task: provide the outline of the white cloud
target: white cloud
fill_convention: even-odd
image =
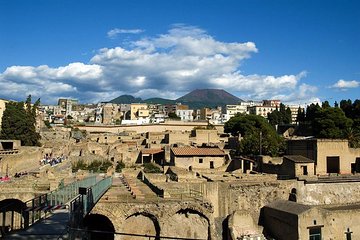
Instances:
[[[215,39],[202,29],[192,26],[176,25],[166,33],[153,37],[141,38],[131,42],[127,48],[121,46],[101,49],[91,58],[90,63],[77,62],[55,68],[44,65],[36,67],[30,66],[10,66],[0,76],[0,85],[8,85],[0,94],[0,97],[17,96],[25,96],[31,92],[36,93],[44,99],[53,99],[52,102],[56,102],[56,98],[60,96],[74,97],[84,102],[110,100],[121,94],[132,94],[145,99],[151,97],[176,98],[196,88],[221,88],[246,99],[263,99],[277,97],[286,101],[315,98],[317,88],[307,85],[301,84],[301,80],[306,76],[306,72],[278,76],[254,74],[250,75],[241,74],[241,64],[253,54],[259,52],[254,42],[222,42]],[[124,33],[131,30],[113,29],[116,34]],[[138,33],[138,29],[134,29],[133,33]]]
[[[346,89],[351,88],[356,88],[360,86],[360,82],[358,81],[353,80],[349,81],[348,81],[341,79],[333,85],[332,84],[331,88]]]
[[[140,29],[123,29],[115,28],[107,32],[107,36],[112,39],[117,37],[117,35],[122,34],[138,34],[144,32],[144,30]]]

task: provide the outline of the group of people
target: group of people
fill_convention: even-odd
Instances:
[[[0,176],[0,182],[3,182],[8,181],[11,179],[7,176],[9,175],[5,175],[4,177]]]
[[[28,175],[28,174],[26,171],[24,172],[15,173],[14,177],[17,178],[22,177],[20,176]]]
[[[40,160],[40,165],[43,165],[50,164],[50,166],[54,166],[60,163],[66,159],[64,155],[62,154],[61,156],[53,157],[52,158],[52,154],[46,154],[42,160]]]

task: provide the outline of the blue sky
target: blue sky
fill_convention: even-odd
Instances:
[[[288,103],[300,104],[328,100],[354,99],[359,98],[360,76],[360,1],[335,0],[331,1],[283,1],[235,0],[209,1],[195,0],[161,1],[83,1],[57,0],[37,1],[0,0],[0,98],[22,100],[29,94],[47,104],[55,104],[58,97],[70,97],[79,99],[83,103],[109,100],[123,94],[131,94],[141,98],[160,97],[175,99],[196,88],[221,88],[245,100],[279,99]]]

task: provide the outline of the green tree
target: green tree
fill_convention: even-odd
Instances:
[[[172,119],[178,119],[176,120],[181,119],[178,115],[177,117],[177,114],[173,112],[170,112],[168,115],[169,118]]]
[[[345,131],[351,127],[353,123],[352,119],[347,118],[342,110],[338,108],[328,107],[322,109],[317,113],[313,122],[313,131],[315,136],[321,138],[346,138],[346,134]]]
[[[2,121],[2,127],[0,135],[1,139],[6,139],[21,140],[21,144],[25,146],[40,146],[40,134],[36,132],[35,123],[36,125],[36,110],[40,103],[40,100],[38,100],[31,106],[31,95],[29,95],[25,102],[10,102],[6,103],[6,108],[3,114]]]
[[[300,107],[298,108],[297,121],[298,123],[306,121],[305,120],[305,111]]]
[[[240,143],[240,148],[238,149],[242,154],[249,155],[255,155],[260,153],[267,155],[276,156],[284,150],[284,142],[283,138],[278,135],[273,127],[268,123],[266,119],[260,116],[254,115],[237,115],[224,124],[224,131],[231,134],[235,136],[240,134],[243,138]]]
[[[270,113],[268,113],[268,117],[269,123],[273,126],[281,124],[290,124],[292,121],[291,111],[289,107],[287,109],[284,104],[281,103],[280,106],[280,110],[277,109]]]

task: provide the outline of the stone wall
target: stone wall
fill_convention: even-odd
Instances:
[[[127,131],[135,131],[138,133],[154,132],[175,131],[190,131],[194,129],[194,127],[203,126],[207,126],[207,122],[188,122],[190,123],[182,122],[169,122],[161,124],[139,125],[132,125],[110,126],[76,126],[81,130],[85,130],[89,132],[108,132],[117,133]],[[224,129],[223,125],[214,125],[219,133],[223,133]]]
[[[360,196],[360,182],[331,183],[324,183],[304,184],[300,181],[297,188],[297,199],[299,203],[310,205],[336,204],[351,204],[359,202]]]

